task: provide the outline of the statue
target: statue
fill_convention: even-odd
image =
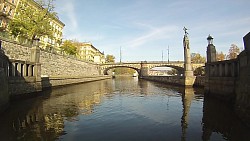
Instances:
[[[188,30],[185,26],[183,29],[185,33],[183,40],[183,42],[184,48],[185,48],[189,49],[189,40],[187,35],[188,35],[187,29]]]
[[[185,33],[185,35],[188,35],[187,29],[188,30],[185,26],[183,29]]]

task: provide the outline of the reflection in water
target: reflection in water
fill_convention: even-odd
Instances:
[[[0,117],[1,122],[0,131],[1,140],[92,140],[154,140],[227,140],[244,140],[249,139],[250,131],[239,121],[230,108],[224,104],[211,99],[203,98],[203,90],[199,89],[175,87],[163,84],[146,81],[131,77],[118,77],[114,79],[64,87],[43,92],[41,97],[13,103],[9,110]]]
[[[192,88],[185,88],[183,93],[182,94],[182,98],[183,112],[181,123],[182,131],[182,135],[181,140],[184,141],[186,140],[186,134],[188,126],[189,110],[190,112],[191,103],[194,97],[194,89]]]
[[[223,137],[223,138],[227,140],[238,141],[249,141],[250,139],[250,129],[246,127],[232,111],[232,110],[229,105],[220,101],[206,97],[204,98],[203,117],[202,121],[203,123],[203,132],[202,139],[205,140],[214,140],[214,133],[220,133]]]

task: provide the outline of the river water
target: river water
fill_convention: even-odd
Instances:
[[[39,94],[43,95],[41,96],[17,102],[13,102],[10,107],[5,113],[1,114],[0,138],[4,141],[14,140],[47,141],[59,140],[66,141],[164,141],[197,141],[216,140],[220,141],[227,140],[233,140],[237,141],[250,140],[250,129],[245,126],[237,117],[228,105],[222,102],[210,98],[204,97],[202,89],[198,89],[178,87],[138,79],[131,77],[118,77],[111,80],[106,80],[64,87],[45,91]]]

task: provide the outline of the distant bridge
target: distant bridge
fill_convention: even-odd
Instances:
[[[147,70],[149,70],[156,67],[170,67],[176,69],[179,73],[183,73],[184,71],[184,61],[149,61],[140,61],[136,62],[130,62],[112,63],[100,64],[100,70],[101,70],[103,74],[108,74],[108,71],[112,69],[121,67],[134,69],[135,70],[140,74],[142,73],[141,71],[143,67],[145,68],[146,66]],[[197,69],[197,68],[204,67],[205,65],[205,63],[193,63],[191,64],[193,71]]]

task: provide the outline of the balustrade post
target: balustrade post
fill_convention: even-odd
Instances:
[[[229,73],[228,67],[228,63],[225,63],[224,72],[225,70],[225,77],[228,77],[229,75],[228,71]]]
[[[30,64],[28,67],[28,76],[33,76],[33,65]]]
[[[37,39],[33,41],[33,47],[31,49],[31,57],[30,61],[32,62],[39,63],[40,61],[40,52],[39,43],[39,39]]]
[[[22,76],[22,64],[21,63],[17,63],[17,76]]]
[[[28,76],[28,64],[26,62],[23,66],[23,76]]]
[[[36,81],[41,81],[41,64],[40,63],[36,63],[34,67],[34,76],[36,77]]]

